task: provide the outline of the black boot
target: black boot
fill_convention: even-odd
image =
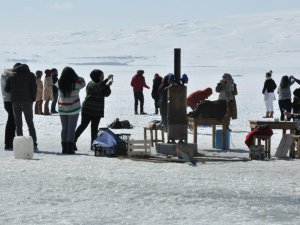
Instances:
[[[67,154],[75,154],[75,151],[73,150],[74,146],[74,142],[67,142]]]
[[[62,148],[62,154],[67,154],[67,142],[61,142]]]
[[[74,142],[73,145],[73,150],[76,151],[78,150],[76,144],[76,142]]]

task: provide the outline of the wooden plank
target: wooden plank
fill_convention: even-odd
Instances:
[[[138,156],[122,156],[117,158],[122,159],[129,159],[135,161],[139,161],[157,163],[186,163],[186,161],[182,159],[179,159],[175,157],[170,158],[155,156],[140,156],[136,155]],[[244,158],[234,157],[223,157],[207,156],[205,157],[194,157],[194,158],[196,161],[204,164],[208,162],[245,162],[250,161],[250,159],[245,157]]]

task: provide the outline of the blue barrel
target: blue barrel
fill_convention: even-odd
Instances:
[[[218,149],[222,149],[222,130],[216,130],[215,137],[215,147]],[[226,137],[225,145],[225,149],[229,149],[230,147],[230,130],[228,129],[226,129],[226,133],[225,137]]]

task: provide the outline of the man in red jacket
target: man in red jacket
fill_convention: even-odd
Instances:
[[[138,70],[136,75],[134,76],[133,77],[131,81],[131,85],[133,88],[135,103],[134,107],[136,116],[138,113],[138,109],[137,111],[138,105],[138,101],[140,101],[140,113],[141,115],[145,115],[147,113],[145,113],[143,108],[144,104],[144,100],[143,89],[144,87],[148,89],[149,89],[149,87],[146,83],[145,81],[145,77],[143,76],[144,72],[143,70]]]

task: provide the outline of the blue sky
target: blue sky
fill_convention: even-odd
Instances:
[[[189,19],[199,19],[243,14],[248,13],[279,11],[300,9],[300,0],[0,0],[1,5],[0,24],[2,31],[9,31],[13,30],[33,32],[34,31],[57,31],[66,30],[70,31],[79,30],[102,29],[112,29],[129,28],[139,26],[144,26],[169,23]]]

